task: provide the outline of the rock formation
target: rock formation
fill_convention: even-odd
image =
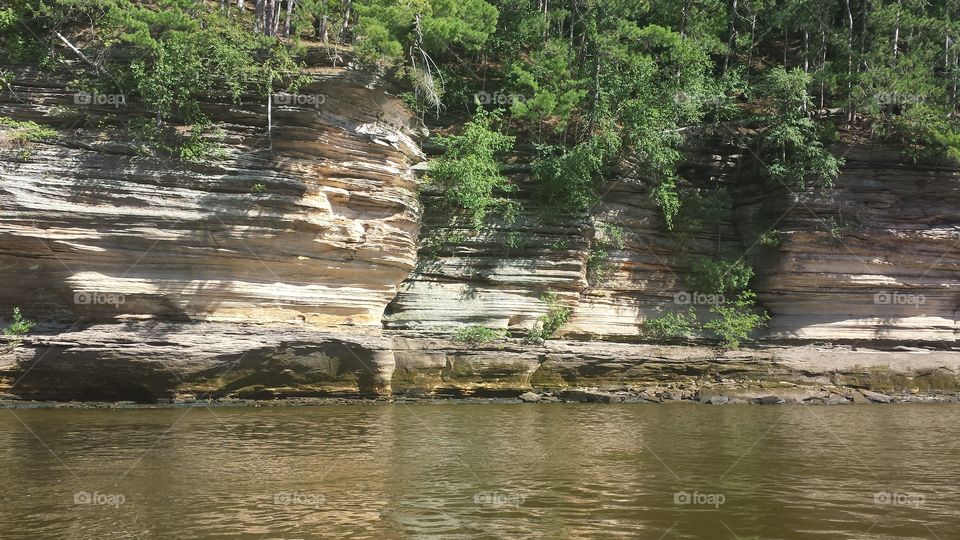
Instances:
[[[627,165],[605,185],[603,199],[583,220],[541,219],[534,188],[521,190],[529,204],[518,222],[479,233],[459,226],[434,205],[437,194],[424,190],[422,211],[414,167],[424,159],[414,118],[385,82],[357,71],[329,66],[313,50],[312,83],[298,91],[314,100],[277,100],[272,109],[273,133],[267,136],[265,100],[204,104],[204,111],[220,129],[217,156],[194,162],[151,154],[129,121],[145,116],[134,102],[121,107],[77,105],[63,80],[13,65],[12,91],[0,95],[0,117],[58,125],[60,136],[26,145],[12,141],[17,128],[0,124],[0,279],[0,314],[18,307],[39,326],[19,347],[0,353],[0,391],[19,398],[153,400],[186,393],[202,396],[346,395],[399,392],[460,395],[508,393],[533,387],[640,386],[670,381],[728,379],[809,384],[922,386],[955,389],[959,244],[960,170],[955,164],[911,164],[882,149],[836,147],[847,162],[834,190],[798,192],[740,175],[750,161],[736,149],[705,145],[683,169],[693,189],[707,195],[732,185],[730,205],[717,209],[691,202],[683,227],[668,233],[644,179]],[[685,307],[691,258],[718,254],[747,259],[758,271],[753,287],[773,319],[758,348],[722,354],[704,342],[670,346],[643,345],[638,329],[644,318]],[[574,311],[557,340],[529,343],[520,338],[547,309],[540,296],[549,289]],[[478,347],[449,340],[451,332],[469,324],[511,330],[514,338]],[[846,348],[808,346],[815,341],[846,343]],[[940,349],[889,350],[904,343]],[[622,245],[609,239],[611,226],[622,232]],[[758,242],[766,232],[778,242]]]

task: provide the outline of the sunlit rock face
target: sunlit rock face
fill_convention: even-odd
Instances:
[[[557,335],[578,339],[639,340],[643,320],[690,306],[683,300],[695,292],[684,281],[692,260],[717,254],[737,254],[741,244],[731,212],[715,212],[715,221],[704,220],[704,209],[691,209],[671,232],[665,227],[661,211],[650,195],[652,185],[635,164],[623,164],[622,169],[602,186],[600,199],[582,218],[556,217],[538,198],[536,187],[528,176],[518,175],[527,211],[513,224],[494,223],[491,230],[480,233],[466,230],[437,211],[430,192],[425,192],[426,211],[417,268],[401,286],[384,320],[387,328],[428,332],[449,332],[459,327],[478,324],[524,333],[551,307],[541,299],[546,292],[556,293],[559,303],[572,308],[571,317]],[[734,149],[724,148],[721,154],[706,153],[684,165],[685,174],[706,199],[731,181],[737,158]],[[710,305],[692,303],[705,316]]]
[[[853,146],[833,149],[847,161],[834,189],[819,193],[797,193],[768,186],[741,208],[741,223],[750,215],[779,220],[775,227],[781,231],[782,245],[763,251],[754,261],[759,275],[755,285],[765,306],[773,314],[768,337],[783,339],[952,342],[957,340],[960,297],[960,170],[954,162],[911,163],[888,149]]]
[[[212,156],[196,162],[144,155],[135,136],[116,126],[133,118],[138,111],[135,102],[122,107],[74,105],[73,95],[61,82],[20,69],[13,85],[16,97],[4,93],[0,114],[20,120],[51,121],[68,106],[89,116],[82,127],[64,130],[58,139],[18,146],[8,141],[3,149],[0,182],[0,278],[5,283],[0,308],[5,313],[20,305],[34,320],[100,322],[139,319],[225,321],[265,323],[302,321],[317,327],[369,326],[379,328],[383,310],[414,265],[420,212],[411,166],[423,158],[409,128],[410,113],[374,78],[342,68],[313,68],[314,82],[298,91],[313,100],[280,95],[272,106],[273,134],[267,137],[266,102],[204,105],[204,111],[222,130]],[[115,125],[108,130],[95,127],[101,118]]]
[[[525,162],[510,165],[526,210],[512,224],[496,221],[480,232],[458,223],[439,203],[442,195],[416,178],[425,161],[415,119],[385,83],[371,75],[318,62],[309,69],[314,82],[272,103],[273,130],[267,134],[267,103],[262,97],[235,104],[210,101],[202,108],[222,132],[210,136],[215,151],[197,162],[150,153],[127,122],[147,115],[132,101],[121,106],[76,104],[64,80],[12,65],[14,94],[0,94],[0,116],[60,126],[60,137],[24,144],[14,139],[15,129],[0,124],[0,314],[7,319],[15,305],[39,325],[18,349],[0,348],[0,395],[39,399],[172,399],[175,395],[271,397],[413,394],[491,395],[538,387],[639,386],[669,381],[735,378],[824,383],[835,373],[832,354],[857,359],[843,371],[851,382],[879,375],[869,370],[905,359],[890,378],[909,390],[919,376],[929,388],[954,388],[958,369],[943,358],[912,349],[908,357],[892,347],[936,344],[949,356],[956,347],[960,255],[960,169],[949,163],[912,163],[879,148],[835,147],[847,160],[833,189],[800,191],[759,179],[756,162],[743,149],[704,140],[681,169],[687,200],[672,230],[667,229],[641,163],[622,163],[601,188],[600,200],[581,217],[550,215]],[[710,300],[691,286],[691,264],[701,257],[745,261],[757,271],[751,287],[773,319],[755,335],[762,346],[740,357],[712,349],[713,341],[697,339],[685,346],[640,345],[644,320],[693,307],[702,321],[710,316]],[[572,311],[568,320],[547,343],[522,338],[550,308],[545,292]],[[453,332],[470,324],[510,330],[512,339],[479,346],[450,339]],[[847,350],[790,348],[810,341],[846,343]]]
[[[550,290],[574,311],[558,335],[576,339],[641,340],[640,324],[648,318],[693,307],[702,321],[710,317],[710,297],[690,286],[691,263],[700,257],[742,260],[756,270],[750,287],[758,293],[760,305],[772,316],[768,330],[757,331],[756,337],[771,340],[954,342],[957,338],[960,288],[960,169],[953,163],[912,163],[888,149],[836,146],[833,151],[847,160],[833,188],[799,190],[760,179],[755,158],[739,149],[718,145],[697,153],[681,170],[690,188],[703,196],[687,206],[669,232],[642,176],[626,168],[604,185],[602,197],[583,220],[536,220],[531,212],[512,225],[495,225],[491,231],[476,234],[459,226],[442,213],[427,211],[418,267],[402,285],[385,318],[386,327],[428,333],[447,333],[465,325],[477,324],[523,332],[549,309],[539,297]],[[730,187],[727,205],[710,206],[722,186]],[[609,226],[622,231],[622,247],[609,246]],[[530,207],[537,207],[536,191],[527,184]]]

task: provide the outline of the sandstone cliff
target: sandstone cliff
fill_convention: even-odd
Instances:
[[[203,108],[221,130],[219,155],[197,163],[147,154],[125,122],[144,113],[136,107],[76,106],[63,78],[41,76],[28,67],[13,67],[12,91],[0,95],[0,116],[59,126],[59,136],[23,146],[10,142],[15,128],[0,126],[0,245],[0,314],[18,306],[40,326],[18,347],[0,353],[0,391],[20,398],[153,400],[183,393],[205,396],[343,395],[398,392],[468,394],[582,386],[631,387],[681,381],[729,380],[817,385],[850,383],[953,390],[957,379],[958,240],[956,209],[960,204],[960,169],[953,164],[911,164],[882,149],[837,147],[848,161],[835,189],[819,194],[763,184],[750,175],[751,160],[738,148],[706,145],[684,168],[690,191],[703,195],[688,206],[682,228],[667,232],[645,181],[627,165],[604,188],[603,201],[583,220],[542,219],[533,189],[522,190],[529,210],[514,224],[479,233],[460,227],[439,210],[429,189],[419,196],[415,166],[424,160],[414,119],[384,81],[343,67],[331,67],[314,51],[311,83],[298,92],[323,98],[321,105],[274,105],[272,137],[266,136],[266,105],[254,98],[239,104],[207,103]],[[757,349],[722,354],[703,342],[665,347],[640,344],[639,323],[683,304],[691,258],[718,255],[749,260],[758,272],[753,287],[773,318]],[[519,338],[547,308],[539,296],[552,289],[574,312],[557,340],[531,344]],[[478,348],[452,341],[450,332],[470,323],[509,329],[515,338]],[[706,204],[729,186],[732,196],[721,208]],[[848,343],[848,348],[799,346],[816,341]],[[609,243],[610,226],[622,230],[622,246]],[[889,350],[905,343],[940,349]],[[758,242],[768,231],[778,242]]]

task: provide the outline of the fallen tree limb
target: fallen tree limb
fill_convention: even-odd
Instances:
[[[102,72],[101,68],[76,47],[59,32],[55,32],[55,35],[73,52],[81,59],[88,64],[94,68],[98,73]]]

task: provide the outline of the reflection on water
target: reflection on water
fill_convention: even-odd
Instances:
[[[933,405],[812,407],[808,406],[584,405],[399,404],[395,405],[260,409],[70,410],[0,410],[0,458],[5,486],[0,495],[1,538],[655,538],[960,538],[960,501],[956,479],[960,466],[960,406]]]

